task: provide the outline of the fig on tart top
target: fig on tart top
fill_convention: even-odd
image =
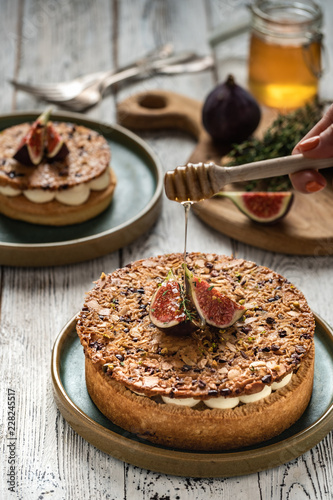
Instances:
[[[31,129],[30,123],[23,123],[6,129],[0,133],[0,186],[9,186],[14,189],[22,190],[33,189],[45,189],[52,190],[65,189],[88,182],[101,176],[109,166],[111,154],[106,139],[95,131],[83,126],[67,122],[52,122],[53,129],[66,145],[69,153],[62,159],[43,157],[40,163],[32,168],[19,162],[13,158],[21,141]]]

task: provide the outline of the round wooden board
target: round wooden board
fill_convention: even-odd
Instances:
[[[115,425],[103,416],[92,402],[86,389],[84,367],[84,353],[75,329],[76,321],[75,317],[70,320],[60,333],[53,346],[51,369],[55,400],[62,415],[79,435],[102,451],[122,461],[157,472],[186,477],[227,477],[244,475],[275,467],[287,462],[301,455],[321,441],[333,428],[333,388],[326,385],[324,390],[322,382],[333,378],[333,330],[316,315],[316,324],[315,344],[316,348],[315,375],[313,393],[309,406],[299,421],[279,436],[260,445],[233,452],[215,452],[211,453],[189,452],[158,446],[143,440]]]
[[[118,125],[111,125],[90,119],[76,113],[54,112],[51,119],[83,125],[96,131],[104,136],[108,142],[111,150],[111,164],[117,178],[117,183],[111,204],[105,211],[96,217],[80,224],[59,227],[38,225],[11,219],[0,213],[0,264],[16,266],[42,266],[61,265],[83,261],[105,255],[131,243],[149,229],[154,223],[160,214],[162,203],[163,177],[162,168],[158,159],[146,143],[133,133]],[[16,124],[32,121],[41,113],[32,111],[23,113],[12,113],[0,117],[0,130]]]
[[[330,185],[324,191],[310,196],[296,192],[292,208],[285,218],[271,226],[259,224],[252,221],[236,208],[230,200],[223,198],[210,199],[193,205],[193,211],[206,223],[218,231],[241,242],[266,250],[283,253],[301,255],[333,255],[333,225],[328,221],[333,219],[333,193]]]
[[[330,178],[326,189],[318,193],[310,195],[295,194],[294,204],[285,219],[276,225],[266,226],[251,222],[244,214],[240,212],[230,200],[224,199],[211,199],[193,205],[193,211],[207,224],[223,234],[242,242],[266,250],[289,254],[306,255],[333,255],[333,249],[333,200],[332,183]],[[210,138],[203,128],[201,121],[201,114],[202,104],[198,101],[169,91],[155,90],[133,95],[118,105],[118,121],[127,127],[133,129],[156,129],[171,128],[185,130],[194,136],[199,142],[188,161],[194,163],[213,161],[217,164],[221,164],[221,157],[227,153],[228,149],[217,151]],[[265,108],[262,112],[262,119],[256,135],[260,136],[277,115],[276,111]],[[231,190],[240,191],[241,187],[234,185]]]

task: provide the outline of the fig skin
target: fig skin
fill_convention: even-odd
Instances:
[[[58,133],[55,129],[52,123],[49,122],[46,127],[46,155],[49,161],[59,161],[64,160],[69,153],[69,151],[66,144]],[[54,143],[51,149],[51,141]]]
[[[21,141],[13,157],[15,159],[22,164],[26,166],[38,166],[46,156],[49,162],[58,161],[63,161],[69,153],[68,147],[49,120],[52,108],[49,108],[41,114],[30,127],[27,133]],[[39,147],[39,153],[36,155],[35,146],[36,142]]]
[[[230,199],[238,209],[254,222],[263,225],[267,225],[267,226],[275,224],[282,220],[288,213],[293,203],[294,195],[291,191],[286,191],[284,192],[221,192],[216,195],[218,197],[224,197]],[[251,211],[250,202],[252,197],[256,197],[256,211]],[[260,214],[260,203],[262,206],[262,214]],[[267,214],[269,210],[271,214]]]
[[[185,310],[181,287],[171,269],[166,278],[153,294],[149,309],[149,314],[151,322],[158,328],[165,333],[172,335],[187,335],[196,329],[196,327],[188,317],[187,311]],[[167,318],[161,319],[162,314],[168,317],[168,321]]]
[[[229,145],[242,142],[248,138],[258,127],[261,117],[261,110],[255,98],[247,91],[236,83],[233,76],[230,74],[225,82],[216,86],[207,96],[202,109],[202,121],[204,127],[217,145]]]
[[[42,161],[44,152],[44,145],[46,125],[49,119],[51,108],[49,108],[41,114],[30,127],[26,135],[22,139],[13,157],[16,160],[26,166],[36,166]],[[39,147],[39,153],[36,152],[36,142]]]
[[[205,328],[205,323],[218,328],[225,328],[230,326],[240,319],[245,312],[245,308],[236,302],[220,292],[213,286],[203,279],[195,276],[186,266],[185,270],[186,282],[186,289],[202,321],[201,329]],[[204,296],[206,301],[203,305],[202,296]]]

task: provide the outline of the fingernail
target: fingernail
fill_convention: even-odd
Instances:
[[[313,149],[318,146],[320,141],[320,137],[319,136],[315,136],[310,138],[309,138],[299,143],[298,148],[302,149],[300,150],[303,151],[308,151]]]
[[[313,193],[319,191],[325,187],[324,185],[319,183],[315,181],[310,181],[306,184],[305,188],[308,193]]]

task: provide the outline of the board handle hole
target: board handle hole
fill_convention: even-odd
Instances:
[[[139,99],[139,105],[145,108],[154,109],[158,109],[165,108],[167,104],[166,98],[163,96],[156,95],[152,94],[146,94]]]

